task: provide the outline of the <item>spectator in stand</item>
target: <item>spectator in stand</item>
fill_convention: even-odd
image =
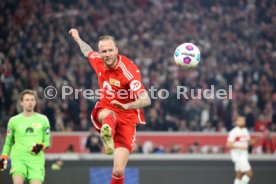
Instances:
[[[206,123],[202,129],[203,132],[215,132],[215,127],[214,129],[209,121],[207,122]]]
[[[264,115],[265,114],[260,114],[259,118],[258,119],[254,124],[254,131],[262,132],[266,131],[269,127],[269,123],[271,123],[267,120],[266,119]]]
[[[227,129],[222,121],[219,121],[217,124],[217,128],[216,126],[217,132],[227,132]]]
[[[274,144],[270,133],[269,130],[265,130],[263,134],[263,136],[264,136],[261,144],[262,148],[262,152],[266,154],[271,154],[275,152],[275,146]]]
[[[88,137],[86,143],[86,145],[85,146],[90,153],[98,153],[102,152],[102,144],[100,138],[97,133],[95,129],[95,128],[92,127],[91,129],[91,133]]]
[[[189,148],[188,152],[191,153],[200,153],[201,152],[200,143],[196,141],[192,143]]]
[[[143,153],[150,154],[148,153],[153,153],[153,152],[155,148],[154,143],[151,141],[145,141],[142,148],[143,152]]]
[[[181,145],[172,145],[171,150],[170,148],[169,153],[183,153],[183,149],[182,149]]]
[[[136,144],[136,145],[133,151],[133,153],[143,153],[143,149],[141,144],[137,139]]]

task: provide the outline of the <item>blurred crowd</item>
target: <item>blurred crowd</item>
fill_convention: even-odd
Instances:
[[[229,153],[229,149],[226,148],[226,144],[214,143],[210,144],[203,140],[209,138],[202,136],[201,139],[195,139],[184,144],[184,143],[180,144],[176,143],[172,140],[169,144],[165,144],[161,140],[157,141],[156,139],[152,140],[148,139],[143,142],[138,137],[136,141],[136,145],[133,151],[134,153],[157,154],[163,154],[172,153],[177,154],[181,153],[200,154],[216,154]],[[258,154],[275,154],[276,152],[275,135],[274,139],[270,131],[268,129],[262,133],[256,133],[259,135],[252,135],[251,139],[257,141],[253,145],[249,145],[248,149],[249,153]],[[93,153],[103,153],[104,148],[101,142],[100,137],[98,133],[95,128],[91,127],[90,130],[90,135],[88,136],[84,145],[86,152]],[[224,138],[217,136],[216,139],[224,139]],[[170,139],[169,135],[166,139]],[[70,152],[74,152],[74,150]]]
[[[54,131],[87,131],[91,126],[90,113],[97,99],[85,99],[81,91],[67,96],[62,96],[61,92],[62,86],[70,86],[74,89],[98,89],[97,78],[94,72],[68,33],[69,29],[73,27],[78,29],[82,38],[96,50],[97,39],[100,35],[109,34],[116,38],[119,52],[129,57],[139,66],[144,84],[147,89],[153,86],[158,89],[169,89],[170,95],[168,99],[153,99],[152,106],[145,109],[147,124],[143,126],[137,126],[139,131],[191,131],[224,132],[232,128],[234,119],[237,114],[246,115],[247,125],[251,131],[276,131],[276,67],[275,63],[276,57],[276,4],[274,0],[186,0],[137,0],[133,1],[121,0],[116,1],[98,0],[44,0],[40,1],[30,0],[10,0],[0,2],[0,120],[0,127],[5,128],[10,117],[19,111],[17,100],[19,92],[27,88],[36,90],[39,98],[36,110],[47,115]],[[201,49],[201,61],[196,69],[190,70],[182,70],[174,64],[173,55],[175,48],[183,42],[193,42]],[[217,89],[228,89],[231,84],[233,88],[231,95],[234,99],[200,99],[196,100],[176,97],[177,86],[185,86],[190,89],[209,89],[212,84]],[[47,99],[44,94],[44,89],[49,86],[54,86],[57,90],[57,96],[53,99]]]

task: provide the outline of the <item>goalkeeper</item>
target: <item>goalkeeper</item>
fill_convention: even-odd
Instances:
[[[2,157],[0,161],[0,170],[3,170],[7,168],[7,162],[8,156],[10,156],[11,162],[11,168],[10,172],[14,184],[23,184],[24,180],[28,180],[30,184],[40,184],[44,181],[45,171],[45,163],[44,150],[49,146],[50,134],[50,127],[49,122],[47,117],[34,111],[36,103],[36,95],[34,91],[30,90],[25,90],[19,95],[20,103],[23,109],[23,112],[10,118],[8,123],[7,134],[5,142],[2,153]]]

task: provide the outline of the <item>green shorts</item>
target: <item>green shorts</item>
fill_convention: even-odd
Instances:
[[[43,182],[44,181],[45,173],[45,169],[44,164],[33,162],[22,160],[19,158],[14,158],[16,159],[11,159],[11,167],[10,174],[13,176],[21,175],[22,176],[26,179],[30,181],[31,180],[38,180]]]

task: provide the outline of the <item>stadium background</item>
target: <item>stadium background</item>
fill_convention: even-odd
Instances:
[[[154,132],[171,132],[168,134],[186,135],[190,137],[191,133],[204,136],[195,140],[181,144],[173,142],[164,145],[151,139],[139,142],[138,153],[148,153],[152,156],[158,153],[166,154],[181,153],[186,155],[195,154],[204,154],[207,162],[210,154],[221,154],[227,156],[227,151],[222,143],[226,139],[220,138],[221,143],[203,141],[210,135],[226,134],[233,126],[233,119],[238,113],[246,115],[248,129],[257,135],[264,135],[264,139],[251,150],[253,156],[258,154],[262,158],[269,157],[268,161],[264,161],[252,182],[260,181],[261,173],[270,179],[266,183],[275,183],[275,178],[269,178],[262,169],[270,171],[275,170],[275,158],[270,156],[275,153],[276,111],[276,95],[275,91],[276,77],[275,70],[276,48],[275,39],[276,25],[275,0],[189,0],[185,1],[177,0],[136,0],[132,1],[120,0],[116,1],[86,0],[44,0],[40,1],[30,0],[5,0],[0,2],[0,110],[1,145],[3,143],[8,119],[18,112],[17,99],[19,92],[26,88],[35,89],[39,97],[37,111],[47,115],[50,120],[54,136],[66,133],[86,136],[87,140],[91,139],[96,140],[98,136],[91,127],[90,114],[96,100],[83,98],[80,94],[77,100],[72,94],[65,99],[61,99],[61,86],[71,86],[75,89],[97,89],[97,79],[85,58],[81,54],[78,47],[69,36],[68,31],[72,26],[79,29],[81,37],[95,49],[98,35],[111,34],[117,39],[120,53],[125,54],[139,66],[145,87],[154,86],[158,89],[167,89],[170,93],[169,99],[165,100],[159,99],[153,100],[152,106],[145,109],[147,125],[137,127],[139,132],[146,132],[154,137]],[[204,100],[176,99],[175,93],[176,86],[184,86],[194,89],[208,89],[212,84],[217,89],[228,89],[229,84],[233,86],[232,100],[224,99]],[[199,46],[202,54],[201,62],[195,70],[183,71],[176,67],[173,60],[174,49],[183,42],[192,42]],[[233,175],[231,162],[227,162],[229,157],[224,157],[223,161],[213,162],[226,168],[228,176],[225,183],[231,183]],[[59,95],[53,100],[47,99],[44,95],[44,89],[49,86],[55,86]],[[61,149],[58,153],[79,152],[74,146],[66,144],[66,149]],[[195,179],[199,173],[203,173],[209,170],[208,163],[206,169],[190,171]],[[101,145],[88,145],[86,146],[95,148],[95,152],[101,152]],[[198,156],[195,162],[203,165],[204,161],[197,161],[203,156]],[[76,168],[87,162],[80,161],[75,164]],[[85,152],[86,141],[81,142]],[[208,177],[212,178],[215,173],[210,173]],[[67,163],[63,165],[65,172]],[[53,172],[48,166],[49,173]],[[184,167],[188,162],[183,162]],[[147,179],[151,176],[144,175]],[[172,164],[166,168],[172,168]]]

